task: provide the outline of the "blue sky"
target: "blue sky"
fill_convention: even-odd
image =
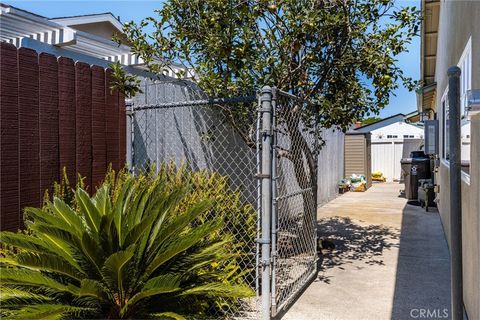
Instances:
[[[116,16],[120,16],[121,21],[138,21],[145,17],[152,15],[154,9],[158,9],[160,1],[121,1],[117,0],[97,1],[68,1],[52,0],[10,1],[6,0],[5,3],[9,4],[28,11],[51,18],[55,17],[77,15],[107,12],[111,12]],[[380,116],[387,117],[399,113],[407,113],[416,110],[416,98],[414,92],[410,92],[404,88],[399,88],[392,97],[389,105],[381,111]],[[420,39],[418,36],[409,46],[409,52],[399,56],[399,65],[404,71],[406,75],[415,79],[419,79],[420,69]],[[409,5],[419,7],[420,0],[399,0],[396,5],[401,6]]]

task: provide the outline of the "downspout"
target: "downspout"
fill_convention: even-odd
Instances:
[[[450,173],[450,217],[451,239],[450,252],[451,250],[451,292],[452,314],[452,320],[463,320],[463,285],[462,262],[462,208],[461,185],[461,147],[460,104],[460,80],[461,70],[458,66],[453,66],[448,69],[448,76],[449,90],[448,94],[449,108],[449,151]]]

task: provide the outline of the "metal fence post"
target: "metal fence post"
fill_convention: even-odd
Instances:
[[[133,169],[133,115],[134,117],[133,108],[133,103],[130,99],[126,103],[126,118],[127,116],[126,127],[127,134],[126,143],[126,162],[128,170],[132,171]]]
[[[274,87],[272,91],[272,155],[272,204],[271,237],[271,269],[271,314],[275,315],[277,311],[277,305],[276,300],[277,296],[276,287],[276,272],[277,242],[277,224],[278,220],[277,201],[277,174],[278,176],[277,167],[277,159],[276,155],[277,139],[275,131],[275,128],[277,124],[276,111],[276,105],[277,101],[276,94],[276,88]]]
[[[261,246],[261,317],[264,320],[270,320],[271,289],[270,272],[271,263],[270,254],[270,246],[271,242],[270,237],[271,232],[272,188],[272,88],[266,86],[262,88],[261,107],[260,111],[262,115],[262,128],[261,132],[262,148],[262,162],[260,180],[261,178],[262,199],[261,214],[261,238],[257,240],[260,242]]]
[[[462,263],[462,209],[461,186],[461,141],[460,137],[461,133],[460,120],[460,77],[461,71],[459,67],[453,66],[448,69],[449,85],[448,99],[449,103],[449,150],[450,154],[449,158],[450,166],[450,212],[451,234],[451,244],[450,248],[451,254],[451,287],[452,309],[452,320],[463,320],[463,286]]]

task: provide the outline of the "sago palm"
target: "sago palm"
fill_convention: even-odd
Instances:
[[[200,199],[194,203],[183,201],[193,192],[190,185],[174,185],[168,182],[167,172],[163,170],[157,175],[141,176],[137,179],[126,173],[117,175],[111,174],[92,198],[80,186],[75,189],[73,201],[65,201],[57,196],[40,208],[26,208],[26,230],[18,233],[1,232],[2,253],[0,274],[1,286],[1,315],[8,318],[48,319],[75,318],[144,319],[148,318],[179,319],[192,316],[198,318],[205,316],[214,308],[216,299],[245,297],[252,294],[251,290],[244,284],[236,261],[239,254],[232,244],[232,236],[221,231],[224,213],[216,211],[210,199]]]

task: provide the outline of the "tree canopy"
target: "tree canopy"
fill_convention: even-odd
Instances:
[[[126,22],[124,30],[133,51],[144,59],[151,71],[161,73],[172,60],[194,70],[195,80],[206,93],[213,96],[236,96],[253,94],[265,85],[271,85],[310,101],[315,105],[316,116],[323,127],[337,126],[345,131],[353,121],[377,113],[388,104],[392,92],[400,85],[407,85],[411,90],[416,83],[405,76],[397,62],[398,55],[406,51],[408,45],[419,30],[420,12],[414,7],[396,7],[395,0],[280,0],[276,1],[256,0],[167,0],[156,12],[155,16],[149,17],[138,23]],[[241,110],[245,114],[253,110]]]

